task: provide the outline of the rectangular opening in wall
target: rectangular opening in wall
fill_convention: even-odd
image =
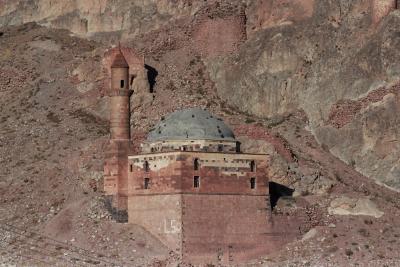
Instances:
[[[194,176],[193,183],[194,188],[199,188],[200,186],[200,177],[198,176]]]
[[[124,80],[120,80],[120,88],[124,88]]]
[[[250,163],[250,170],[251,172],[255,172],[256,166],[255,162],[253,159]]]
[[[256,179],[257,178],[254,177],[250,178],[250,187],[251,189],[255,189],[256,185]]]
[[[130,164],[130,172],[134,171],[133,170],[133,166],[134,165]]]
[[[149,189],[150,185],[150,179],[148,178],[144,178],[144,189]]]
[[[218,146],[218,151],[221,152],[223,151],[223,146],[224,145],[220,144]]]
[[[240,142],[236,142],[236,152],[239,153],[240,151],[240,147],[241,143]]]

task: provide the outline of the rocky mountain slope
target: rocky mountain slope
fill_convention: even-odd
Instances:
[[[186,55],[200,55],[206,67],[205,72],[210,78],[219,97],[231,106],[239,108],[243,112],[262,118],[269,118],[290,113],[298,109],[304,110],[310,122],[310,129],[320,143],[328,147],[330,151],[365,175],[394,188],[398,188],[399,162],[398,121],[394,115],[399,107],[397,90],[395,86],[399,79],[399,55],[396,50],[400,42],[398,33],[399,13],[396,9],[395,0],[345,1],[336,0],[324,1],[305,0],[287,1],[190,1],[75,1],[9,1],[3,0],[0,4],[0,25],[13,25],[34,21],[49,27],[67,29],[81,37],[94,39],[108,44],[120,39],[125,40],[128,45],[137,49],[151,59],[162,60],[154,65],[162,69],[172,55],[182,58]]]
[[[321,1],[315,3],[313,17],[305,21],[258,32],[256,37],[248,40],[234,56],[208,62],[211,78],[216,84],[218,95],[232,105],[238,107],[243,111],[259,117],[271,117],[284,115],[299,109],[304,110],[309,121],[309,127],[321,145],[325,145],[332,153],[353,166],[360,172],[369,177],[392,187],[399,188],[399,142],[397,113],[399,109],[398,87],[400,66],[398,49],[400,40],[397,29],[400,22],[400,13],[396,10],[389,14],[378,24],[375,25],[365,1],[352,1],[338,9],[337,1]]]
[[[167,113],[183,107],[202,106],[224,118],[231,125],[246,151],[271,153],[270,179],[295,189],[295,198],[279,202],[275,212],[297,212],[308,218],[303,226],[305,233],[311,230],[303,241],[295,241],[281,252],[255,262],[255,266],[308,265],[346,266],[366,263],[392,266],[399,263],[397,218],[399,211],[398,193],[377,185],[374,181],[395,189],[400,189],[399,132],[399,82],[400,13],[390,0],[351,1],[337,0],[180,1],[72,0],[60,1],[38,0],[22,1],[0,0],[0,165],[1,223],[0,262],[40,266],[146,265],[163,266],[176,264],[180,260],[142,229],[113,222],[102,200],[102,174],[103,152],[108,136],[108,99],[105,94],[109,79],[107,71],[110,47],[121,40],[124,53],[145,59],[146,69],[137,75],[132,103],[132,132],[137,147],[154,124]],[[365,214],[358,216],[343,215],[343,207],[350,214]]]

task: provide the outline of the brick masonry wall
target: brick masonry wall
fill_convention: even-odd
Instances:
[[[182,212],[182,203],[180,194],[172,194],[170,195],[153,195],[131,196],[128,199],[128,222],[139,225],[143,227],[152,234],[154,235],[170,249],[175,251],[177,254],[181,254],[181,246],[182,242],[181,231],[182,220],[181,216]]]
[[[267,173],[268,155],[238,154],[218,153],[182,152],[171,152],[167,153],[149,154],[129,157],[129,194],[145,194],[176,193],[185,192],[200,193],[251,194],[255,195],[268,194],[268,180]],[[200,176],[200,188],[193,188],[193,176]],[[250,178],[256,178],[256,189],[250,189]],[[150,189],[144,189],[144,178],[150,178]],[[196,157],[199,161],[199,170],[194,170],[194,160]],[[250,172],[250,162],[255,161],[256,168],[254,172]],[[149,172],[144,171],[144,164],[146,160],[149,165]]]
[[[133,156],[129,156],[128,177],[128,210],[129,222],[140,225],[156,236],[171,249],[180,254],[185,262],[197,263],[226,263],[239,262],[263,255],[274,250],[279,242],[275,241],[271,217],[267,171],[268,157],[265,155],[188,152],[171,152]],[[200,188],[194,188],[193,180],[194,175],[200,176]],[[256,189],[250,189],[250,181],[252,177],[256,177]],[[144,178],[150,178],[150,189],[144,189]],[[194,170],[194,161],[197,157],[199,161],[199,170]],[[255,163],[255,171],[250,171],[250,163],[253,159]],[[144,161],[149,162],[149,171],[144,170]]]
[[[132,144],[130,140],[110,140],[109,144],[106,151],[104,169],[104,190],[106,195],[113,195],[112,206],[119,210],[127,210],[128,177],[128,155],[132,148]]]
[[[189,262],[193,264],[200,263],[224,264],[226,266],[235,263],[258,257],[274,250],[275,245],[269,234],[272,233],[270,219],[269,200],[268,196],[234,195],[197,195],[183,195],[182,204],[182,254],[184,262]]]

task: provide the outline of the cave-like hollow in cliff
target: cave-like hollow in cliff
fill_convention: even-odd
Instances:
[[[269,182],[269,187],[270,201],[271,209],[272,211],[277,204],[278,200],[282,197],[289,197],[293,195],[294,189],[292,189],[288,187],[278,183],[273,182]]]

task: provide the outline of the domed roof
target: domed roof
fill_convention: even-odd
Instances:
[[[150,141],[173,140],[221,140],[232,141],[236,139],[232,131],[221,119],[214,116],[208,111],[198,108],[191,108],[173,112],[160,121],[148,135],[147,140]]]

